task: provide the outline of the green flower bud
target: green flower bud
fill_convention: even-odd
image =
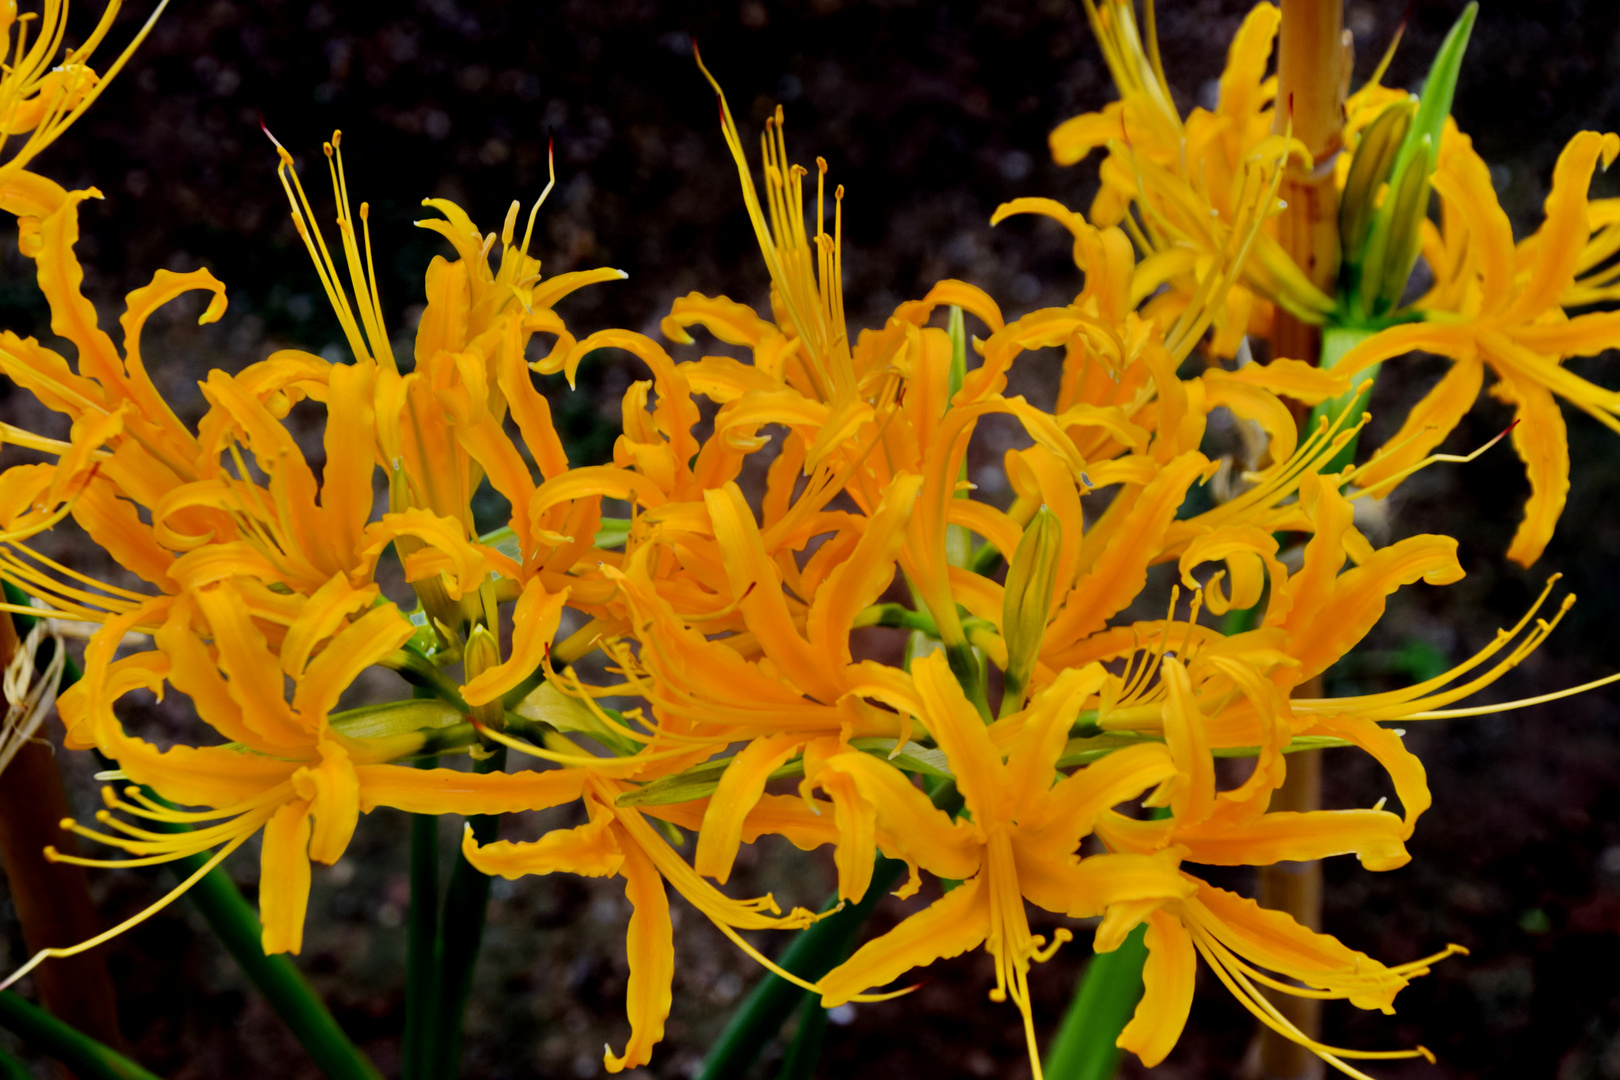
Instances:
[[[1056,515],[1043,505],[1027,526],[1010,564],[1004,590],[1003,633],[1008,653],[1001,714],[1006,715],[1022,708],[1029,680],[1033,672],[1051,610],[1056,572],[1063,541],[1061,525]]]
[[[469,682],[502,662],[500,644],[497,635],[482,624],[473,627],[467,638],[463,651],[464,679]],[[485,704],[471,707],[471,717],[479,723],[500,731],[504,726],[504,710],[502,701],[498,698]]]

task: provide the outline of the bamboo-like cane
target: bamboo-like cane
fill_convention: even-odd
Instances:
[[[1343,104],[1349,72],[1349,47],[1344,29],[1342,0],[1283,0],[1278,59],[1278,90],[1275,131],[1289,130],[1310,152],[1316,167],[1308,171],[1294,165],[1280,187],[1287,206],[1278,223],[1278,241],[1315,284],[1332,294],[1339,269],[1338,206],[1331,168],[1342,144]],[[1263,867],[1260,872],[1260,903],[1285,912],[1313,930],[1321,927],[1321,867],[1319,862]],[[1323,1075],[1323,1064],[1314,1054],[1266,1029],[1261,1030],[1260,1069],[1267,1080],[1305,1080]],[[1287,782],[1271,801],[1273,810],[1309,811],[1321,808],[1321,750],[1289,756]],[[1321,348],[1321,331],[1278,308],[1271,343],[1273,356],[1318,360]],[[1278,993],[1272,997],[1281,1011],[1303,1032],[1315,1038],[1320,1034],[1320,1002]],[[1320,677],[1299,688],[1305,696],[1320,696]]]

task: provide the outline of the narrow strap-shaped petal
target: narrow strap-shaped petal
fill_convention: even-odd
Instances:
[[[1025,845],[1047,847],[1057,853],[1072,854],[1083,837],[1092,831],[1098,815],[1114,806],[1138,796],[1175,775],[1176,765],[1166,746],[1155,742],[1123,748],[1081,769],[1053,786],[1040,825],[1025,831]]]
[[[1213,808],[1215,792],[1214,761],[1210,754],[1205,719],[1194,696],[1186,670],[1179,658],[1166,657],[1161,664],[1161,677],[1168,693],[1164,709],[1164,733],[1171,757],[1175,761],[1179,776],[1170,783],[1170,804],[1178,824],[1185,825],[1204,820]]]
[[[863,945],[854,955],[823,977],[818,984],[822,992],[821,1004],[825,1008],[836,1007],[870,988],[886,985],[914,968],[925,966],[937,960],[956,956],[983,943],[989,931],[989,909],[982,877],[974,877],[944,895],[940,900],[908,918],[887,933]]]
[[[1131,1020],[1118,1037],[1116,1045],[1137,1054],[1144,1066],[1151,1068],[1161,1063],[1177,1043],[1189,1016],[1196,979],[1197,956],[1190,934],[1176,916],[1160,911],[1147,916],[1146,942],[1148,957],[1143,969],[1144,994]]]
[[[1255,901],[1200,882],[1197,896],[1183,902],[1184,917],[1200,932],[1206,933],[1251,963],[1314,987],[1345,993],[1356,1007],[1391,1011],[1394,996],[1407,985],[1407,980],[1364,953],[1349,948],[1331,936],[1310,931],[1284,912],[1261,908]]]
[[[1060,665],[1066,649],[1106,625],[1107,620],[1131,602],[1145,585],[1147,568],[1161,552],[1165,533],[1185,498],[1188,488],[1209,462],[1201,453],[1193,452],[1182,455],[1164,467],[1140,493],[1124,491],[1114,501],[1121,508],[1118,526],[1110,534],[1097,529],[1086,538],[1087,548],[1101,547],[1082,571],[1063,608],[1049,626],[1042,659]],[[1103,518],[1113,517],[1113,505]]]
[[[944,652],[936,651],[913,663],[912,677],[924,708],[923,719],[949,761],[960,791],[976,822],[986,828],[994,821],[1006,821],[1012,811],[1006,768],[982,718],[966,697],[951,670]]]
[[[299,800],[280,807],[264,826],[261,857],[261,880],[259,894],[260,919],[263,925],[261,944],[265,954],[300,953],[311,878],[308,848],[311,830],[309,803]]]
[[[292,704],[308,725],[323,724],[343,693],[361,672],[396,650],[410,638],[415,629],[398,608],[389,603],[374,608],[335,634],[325,647],[307,666],[298,681]]]
[[[305,601],[302,611],[288,628],[279,651],[283,673],[295,678],[301,676],[315,648],[343,628],[352,614],[370,605],[378,596],[379,590],[375,585],[355,586],[342,573],[334,575]]]
[[[1176,843],[1187,846],[1187,860],[1200,864],[1266,866],[1285,861],[1303,862],[1344,854],[1355,854],[1366,869],[1377,871],[1396,869],[1411,860],[1402,840],[1407,831],[1400,816],[1381,810],[1326,810],[1305,812],[1268,812],[1248,821],[1229,824],[1213,822],[1176,830]]]
[[[1420,759],[1406,748],[1399,732],[1379,725],[1370,719],[1353,716],[1318,718],[1309,729],[1307,733],[1332,735],[1346,739],[1376,759],[1389,775],[1404,811],[1403,839],[1410,839],[1418,817],[1432,805],[1432,797],[1426,781],[1426,771]]]
[[[314,823],[309,840],[309,859],[329,865],[334,864],[344,853],[357,825],[359,810],[359,785],[355,768],[346,751],[334,741],[324,740],[319,747],[319,764],[297,770],[292,777],[293,787],[303,799],[308,800]]]
[[[890,484],[851,555],[827,577],[814,596],[807,622],[807,634],[811,647],[829,667],[844,668],[852,661],[848,636],[857,613],[876,600],[893,579],[895,559],[904,540],[904,526],[922,483],[921,476],[902,476]]]
[[[361,810],[367,813],[381,805],[412,813],[431,815],[511,813],[547,809],[580,799],[588,776],[583,769],[566,769],[480,774],[442,768],[425,770],[393,764],[357,765]]]
[[[625,844],[622,872],[626,882],[626,895],[633,907],[626,942],[630,972],[625,1002],[632,1032],[623,1054],[616,1055],[608,1048],[604,1054],[604,1067],[614,1073],[648,1063],[654,1046],[663,1038],[665,1022],[671,1009],[674,965],[673,932],[664,882],[652,860],[635,844]]]
[[[1513,372],[1498,370],[1501,380],[1492,390],[1496,396],[1515,405],[1517,423],[1510,435],[1515,449],[1525,464],[1531,490],[1521,522],[1507,553],[1508,558],[1528,567],[1539,558],[1551,538],[1568,496],[1570,469],[1567,431],[1560,408],[1549,390]]]
[[[1324,670],[1362,640],[1384,613],[1388,597],[1401,587],[1423,580],[1430,585],[1445,585],[1458,581],[1465,575],[1457,558],[1457,540],[1446,536],[1424,535],[1410,537],[1377,551],[1361,565],[1339,576],[1322,610],[1332,616],[1317,618],[1295,629],[1288,650],[1301,664],[1290,677],[1302,681]]]
[[[1488,167],[1473,149],[1470,138],[1459,134],[1442,140],[1441,160],[1433,178],[1434,189],[1456,209],[1468,233],[1468,247],[1480,279],[1480,311],[1485,318],[1494,319],[1501,315],[1514,277],[1514,250],[1511,223],[1498,202]]]
[[[694,856],[694,871],[724,884],[728,879],[741,843],[745,820],[763,793],[765,784],[772,772],[800,750],[804,743],[803,735],[787,733],[758,738],[738,753],[727,767],[705,813]]]
[[[478,846],[469,826],[463,830],[462,851],[469,862],[482,873],[509,879],[562,872],[591,877],[602,877],[621,872],[626,860],[625,851],[634,846],[619,844],[612,814],[593,808],[593,819],[586,824],[566,829],[554,829],[535,841],[497,841]]]
[[[940,877],[960,880],[975,874],[982,860],[982,847],[974,837],[974,828],[965,822],[953,820],[930,801],[899,769],[869,754],[851,751],[828,758],[820,769],[843,774],[853,780],[864,802],[873,808],[877,827],[892,838],[895,853],[920,865]]]
[[[1484,365],[1476,361],[1461,360],[1454,363],[1444,377],[1410,410],[1399,431],[1385,441],[1371,461],[1355,473],[1355,484],[1364,489],[1375,489],[1374,496],[1382,499],[1395,489],[1395,485],[1377,486],[1383,482],[1418,464],[1440,445],[1476,403],[1483,380]]]
[[[193,595],[208,621],[219,655],[219,664],[229,678],[228,691],[241,711],[243,723],[269,744],[284,747],[307,746],[311,741],[309,729],[286,702],[281,667],[258,627],[252,621],[236,590],[227,582],[196,589]]]
[[[1583,130],[1575,135],[1564,148],[1555,167],[1551,190],[1545,202],[1546,220],[1537,234],[1527,284],[1503,317],[1505,322],[1530,322],[1557,303],[1558,297],[1569,287],[1591,232],[1588,217],[1588,193],[1593,172],[1600,158],[1607,166],[1620,151],[1620,135]]]

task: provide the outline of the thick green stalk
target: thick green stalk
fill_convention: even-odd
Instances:
[[[285,954],[266,955],[262,948],[262,926],[256,913],[224,871],[217,868],[200,879],[187,894],[228,950],[325,1075],[333,1080],[381,1080],[381,1073],[348,1038],[318,995]],[[196,854],[169,864],[178,877],[185,878],[207,861],[208,854]]]
[[[1043,1068],[1047,1080],[1110,1080],[1116,1073],[1122,1052],[1115,1043],[1143,994],[1143,966],[1146,959],[1145,926],[1138,926],[1114,952],[1095,955],[1086,969],[1079,988],[1048,1051]]]
[[[818,1004],[808,992],[771,973],[766,973],[735,1013],[710,1050],[697,1080],[731,1080],[745,1076],[763,1048],[779,1031],[790,1014],[803,1003]],[[781,967],[813,983],[844,960],[869,913],[905,872],[905,863],[878,856],[869,887],[860,902],[849,905],[800,932],[777,961]],[[826,911],[836,904],[836,897],[822,908]]]
[[[823,1040],[828,1024],[827,1010],[814,997],[807,997],[802,1007],[799,1026],[782,1064],[777,1080],[811,1080],[820,1057]]]
[[[0,1025],[10,1030],[37,1049],[61,1062],[81,1080],[160,1080],[156,1076],[125,1056],[92,1039],[10,991],[0,992]],[[10,1066],[20,1064],[11,1059],[0,1071],[0,1075],[29,1077],[26,1068],[17,1074]]]
[[[1374,365],[1354,375],[1355,386],[1350,392],[1316,406],[1312,410],[1308,426],[1302,434],[1302,438],[1314,432],[1322,419],[1326,418],[1330,423],[1348,415],[1341,429],[1355,427],[1369,402],[1372,382],[1376,379],[1379,365]],[[1320,367],[1330,370],[1353,348],[1377,331],[1371,328],[1330,326],[1323,329]],[[1325,475],[1341,471],[1354,461],[1359,437],[1352,437],[1320,472]],[[1367,389],[1359,394],[1356,388],[1364,385]]]
[[[33,1080],[33,1074],[22,1061],[0,1048],[0,1080]]]
[[[753,1065],[765,1044],[779,1032],[789,1015],[803,1003],[817,1004],[810,993],[768,971],[739,1007],[709,1051],[697,1080],[730,1080],[743,1077]],[[862,899],[826,917],[802,931],[776,961],[779,966],[811,983],[817,981],[845,959],[866,919],[881,898],[891,890],[906,868],[905,863],[880,855],[876,858],[871,880]],[[954,815],[963,804],[954,780],[945,780],[930,791],[935,806]],[[829,911],[838,904],[835,895],[820,910]]]
[[[430,1070],[434,1057],[434,1040],[438,982],[436,945],[439,911],[439,844],[437,815],[411,815],[411,894],[408,921],[408,968],[405,1019],[402,1053],[402,1080],[432,1080]],[[418,768],[431,769],[438,765],[438,757],[427,757],[416,762]]]
[[[429,1075],[435,1080],[446,1080],[459,1074],[463,1019],[486,918],[490,879],[471,865],[459,851],[447,891],[437,952],[439,981],[434,1044],[436,1066]],[[468,820],[475,838],[481,845],[495,841],[498,830],[498,815],[473,815]],[[507,750],[500,746],[487,758],[477,762],[474,769],[482,774],[503,771]]]

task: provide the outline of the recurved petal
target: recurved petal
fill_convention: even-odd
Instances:
[[[539,668],[560,624],[561,613],[570,591],[566,588],[554,594],[548,592],[537,574],[526,583],[514,609],[511,651],[507,660],[484,671],[466,683],[462,691],[464,701],[475,706],[490,702],[516,687]]]
[[[623,1053],[615,1056],[609,1048],[604,1055],[604,1065],[610,1073],[648,1063],[653,1047],[662,1037],[672,1001],[672,982],[674,963],[673,934],[667,895],[659,872],[647,855],[634,845],[626,845],[624,866],[621,871],[626,881],[626,895],[633,907],[626,943],[630,971],[626,1005],[632,1033]]]
[[[1344,993],[1356,1007],[1392,1011],[1392,999],[1408,982],[1368,955],[1346,947],[1335,938],[1306,929],[1286,913],[1261,908],[1255,901],[1201,882],[1196,896],[1184,902],[1185,915],[1194,925],[1249,962],[1273,972],[1296,979],[1314,987]]]
[[[341,858],[357,825],[359,810],[359,785],[355,768],[344,749],[334,742],[322,741],[319,764],[298,769],[292,776],[293,788],[309,803],[314,822],[308,845],[310,859],[331,865]]]
[[[1566,427],[1559,406],[1549,390],[1513,373],[1498,370],[1501,380],[1494,389],[1497,396],[1517,405],[1516,423],[1511,436],[1515,450],[1524,462],[1531,489],[1522,520],[1506,556],[1526,567],[1539,559],[1552,535],[1568,496],[1570,467]]]
[[[1503,320],[1509,322],[1528,322],[1557,303],[1558,298],[1570,285],[1591,232],[1588,215],[1588,192],[1593,171],[1600,159],[1608,165],[1620,151],[1620,135],[1582,130],[1564,148],[1555,167],[1551,190],[1545,202],[1546,220],[1537,234],[1526,287],[1516,298]]]
[[[903,921],[891,931],[871,941],[819,981],[823,1008],[832,1008],[873,987],[884,986],[912,969],[932,964],[933,960],[954,957],[983,943],[989,930],[989,910],[982,879],[974,876],[931,905]]]
[[[871,755],[852,751],[828,758],[821,768],[852,778],[863,800],[875,810],[877,826],[893,839],[896,852],[942,878],[963,879],[976,873],[982,859],[982,846],[974,839],[972,826],[960,821],[954,822],[934,805],[899,769]]]
[[[1159,911],[1147,916],[1146,944],[1149,954],[1143,969],[1144,994],[1131,1020],[1117,1039],[1116,1045],[1137,1054],[1145,1066],[1151,1068],[1162,1062],[1177,1042],[1189,1016],[1195,983],[1197,955],[1190,934],[1174,915]]]
[[[1482,384],[1484,366],[1476,361],[1457,361],[1441,380],[1409,412],[1399,431],[1382,445],[1371,461],[1354,474],[1354,484],[1364,489],[1375,489],[1374,496],[1381,499],[1396,489],[1395,485],[1384,483],[1419,463],[1441,444],[1476,402]]]
[[[765,784],[771,773],[801,748],[805,740],[803,734],[785,733],[756,739],[737,754],[723,774],[705,813],[694,857],[694,868],[698,874],[712,877],[723,885],[727,881],[741,843],[746,819],[763,793]]]
[[[464,829],[462,850],[469,863],[485,874],[513,879],[524,876],[564,872],[596,877],[619,873],[625,861],[625,850],[634,846],[619,844],[611,814],[597,814],[591,822],[570,829],[554,830],[534,841],[497,841],[479,846],[473,836],[470,825]]]
[[[1284,861],[1307,861],[1345,854],[1355,854],[1367,869],[1378,871],[1395,869],[1411,861],[1402,841],[1407,831],[1401,817],[1383,810],[1355,810],[1265,813],[1254,819],[1231,824],[1211,822],[1176,831],[1176,842],[1188,847],[1187,860],[1199,864],[1267,866]]]

